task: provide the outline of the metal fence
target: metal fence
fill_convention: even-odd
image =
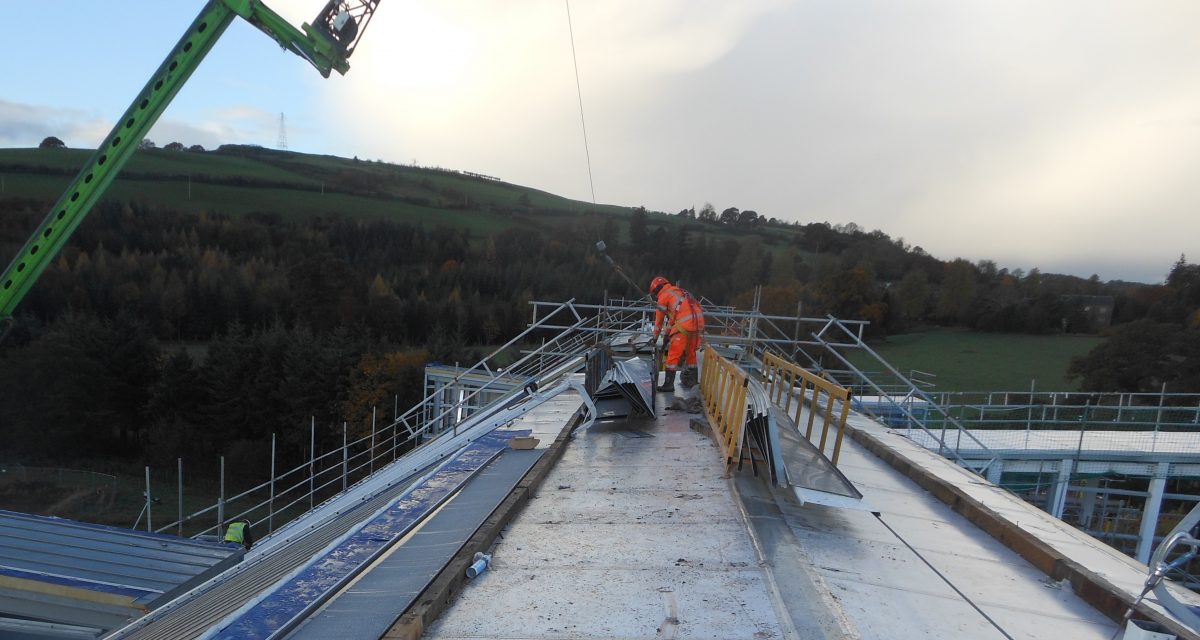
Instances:
[[[155,495],[152,468],[145,467],[144,505],[133,528],[141,527],[144,519],[146,530],[193,536],[220,534],[225,523],[246,518],[256,530],[270,532],[312,508],[325,499],[345,490],[415,447],[420,440],[400,431],[395,422],[378,429],[374,420],[369,434],[349,440],[347,423],[342,424],[342,445],[319,455],[316,450],[316,423],[314,419],[310,424],[310,455],[308,460],[292,468],[281,471],[277,469],[277,440],[272,436],[269,474],[266,481],[239,492],[228,491],[224,456],[220,458],[216,490],[217,502],[190,513],[185,512],[185,474],[182,459],[177,462],[175,504],[163,503],[163,495]],[[156,519],[175,518],[166,524],[155,527]]]
[[[350,440],[347,425],[343,423],[343,444],[323,453],[317,452],[316,422],[311,420],[308,460],[288,470],[277,470],[277,445],[273,436],[269,471],[266,481],[236,493],[227,489],[224,457],[220,462],[216,502],[189,513],[185,511],[183,461],[177,464],[175,505],[163,504],[161,495],[155,495],[152,469],[145,468],[145,501],[134,527],[155,531],[191,535],[218,535],[225,523],[244,518],[256,529],[271,532],[360,481],[404,454],[432,443],[442,433],[457,435],[458,426],[483,408],[506,402],[581,366],[587,349],[596,342],[600,314],[582,309],[572,301],[535,306],[534,317],[527,329],[470,367],[440,368],[427,383],[425,397],[385,425],[373,418],[370,433]],[[521,351],[521,357],[510,363],[512,350],[536,344]],[[164,512],[175,518],[167,524],[154,525],[162,521]],[[628,322],[626,315],[615,314],[616,322]]]
[[[1200,394],[1115,394],[1072,392],[990,392],[984,393],[940,392],[931,395],[961,422],[974,428],[1057,428],[1061,425],[1077,426],[1134,431],[1146,430],[1193,431],[1200,427]]]

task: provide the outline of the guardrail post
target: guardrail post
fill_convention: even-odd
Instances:
[[[1163,408],[1165,400],[1165,392],[1167,384],[1165,381],[1161,387],[1159,397],[1159,402],[1155,421],[1153,443],[1151,451],[1155,451],[1155,447],[1157,443],[1157,437],[1162,420]]]
[[[150,476],[150,466],[145,466],[145,475],[146,489],[145,491],[146,503],[145,507],[147,516],[147,532],[153,531],[152,522],[152,502]]]
[[[797,425],[806,399],[807,399],[811,383],[811,391],[812,395],[809,401],[809,418],[807,422],[806,429],[805,438],[811,441],[815,422],[815,418],[818,412],[819,390],[816,380],[809,380],[802,377],[801,392],[801,397],[797,404],[796,419]]]
[[[735,402],[733,419],[734,439],[734,445],[739,467],[742,459],[741,453],[741,449],[745,431],[745,425],[747,418],[746,399],[748,391],[749,376],[743,373],[737,393],[737,398]]]
[[[1030,391],[1028,402],[1026,437],[1026,446],[1028,446],[1028,441],[1031,429],[1033,406],[1034,400],[1036,379],[1031,380]]]
[[[707,353],[713,354],[711,358],[706,356],[706,368],[711,367],[710,390],[712,392],[704,400],[704,404],[709,413],[715,414],[716,400],[720,397],[721,389],[721,362],[715,351],[711,350]],[[711,365],[707,363],[711,360]]]
[[[371,436],[370,441],[369,468],[369,475],[373,473],[373,467],[375,455],[376,429],[376,407],[373,406],[372,411]]]
[[[784,406],[784,413],[786,414],[790,413],[790,407],[794,397],[797,377],[797,373],[794,371],[789,371],[785,373],[786,379],[786,389],[785,387],[786,398]],[[803,400],[801,399],[798,404],[802,404]],[[798,427],[798,420],[795,421]]]
[[[751,317],[748,335],[749,339],[749,343],[747,353],[752,356],[757,354],[756,343],[758,332],[758,317],[760,314],[760,305],[762,289],[762,285],[756,285],[753,300],[753,310],[754,315]]]
[[[274,501],[275,497],[276,463],[276,434],[272,432],[269,490],[268,513],[268,533],[273,532]]]
[[[183,532],[183,467],[182,458],[177,458],[178,480],[177,485],[178,519],[177,534],[182,538]]]
[[[343,446],[342,450],[343,454],[343,461],[342,468],[343,466],[342,490],[344,493],[347,489],[348,467],[348,455],[347,432],[347,424],[344,420],[343,427]]]
[[[822,454],[824,454],[828,435],[829,427],[832,417],[834,399],[833,395],[826,391],[827,400],[823,416],[823,422],[819,447]]]
[[[841,446],[843,439],[846,421],[847,420],[849,407],[851,403],[852,393],[847,390],[846,396],[843,401],[842,410],[840,415],[837,434],[835,439],[834,450],[831,460],[832,464],[836,467],[839,459]]]
[[[217,526],[216,528],[218,537],[220,537],[222,528],[225,522],[225,463],[224,456],[220,456],[219,461],[219,494],[217,506]]]
[[[938,439],[938,455],[944,455],[944,451],[946,446],[945,441],[947,425],[948,420],[943,418],[940,437]]]
[[[312,416],[310,423],[310,459],[309,463],[310,479],[309,478],[310,490],[308,495],[310,502],[310,512],[314,506],[315,482],[315,416]]]

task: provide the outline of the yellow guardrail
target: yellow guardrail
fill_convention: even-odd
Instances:
[[[793,399],[797,399],[793,422],[799,427],[802,406],[807,402],[810,406],[805,437],[811,441],[817,414],[822,413],[822,419],[819,449],[824,453],[829,432],[833,422],[834,402],[841,401],[841,410],[836,422],[836,435],[831,460],[835,466],[838,462],[851,396],[851,391],[768,352],[764,357],[763,376],[770,399],[790,415]],[[820,405],[824,393],[824,407]]]
[[[703,353],[703,362],[700,389],[706,415],[717,439],[727,469],[740,461],[744,427],[746,422],[746,400],[748,375],[730,361],[718,355],[712,347],[706,346]]]

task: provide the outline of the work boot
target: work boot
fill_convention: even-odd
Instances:
[[[697,384],[697,372],[695,367],[689,367],[683,371],[681,378],[681,383],[684,389],[690,389]]]
[[[661,386],[657,387],[657,391],[670,392],[674,392],[674,383],[676,375],[676,371],[667,371],[664,381]]]

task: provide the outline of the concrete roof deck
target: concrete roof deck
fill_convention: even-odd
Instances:
[[[495,547],[491,568],[468,585],[459,599],[426,633],[426,638],[587,638],[732,637],[778,638],[783,636],[766,578],[720,464],[718,451],[707,436],[690,429],[686,413],[660,410],[660,418],[597,424],[575,436],[537,493]]]
[[[1111,615],[1119,615],[1137,598],[1147,577],[1147,566],[1141,563],[974,474],[935,454],[903,436],[903,430],[893,430],[855,414],[851,419],[852,436],[874,455],[887,460],[890,465],[907,471],[907,476],[938,496],[941,502],[952,504],[956,513],[994,532],[1044,573],[1052,574],[1070,582],[1073,590],[1084,595],[1094,606],[1102,607]],[[1182,627],[1159,606],[1152,593],[1142,604],[1139,614],[1173,625],[1180,637],[1200,638],[1196,630]],[[1193,607],[1200,606],[1200,595],[1171,584],[1170,589],[1177,598]]]
[[[1111,638],[1117,625],[1077,595],[1070,585],[1051,578],[858,443],[846,440],[840,467],[882,513],[880,519],[866,512],[798,504],[788,491],[771,491],[747,469],[724,478],[718,452],[708,437],[688,427],[690,415],[666,409],[657,419],[600,424],[575,436],[537,494],[496,544],[491,569],[467,585],[458,600],[423,635],[441,640],[476,638],[968,638]],[[961,474],[961,482],[988,485],[984,480],[908,442],[942,473]],[[1053,519],[995,488],[1011,502],[1003,505],[1056,535],[1036,514]],[[1107,561],[1122,564],[1134,579],[1137,564],[1113,551]],[[860,415],[853,417],[856,428],[886,430]]]
[[[957,637],[970,638],[1060,638],[1109,640],[1117,626],[1073,592],[1071,586],[1055,580],[958,513],[855,440],[844,441],[839,467],[881,512],[879,518],[867,513],[817,507],[785,505],[786,516],[806,552],[814,558],[813,568],[838,597],[838,601],[863,638]],[[917,448],[929,457],[920,463],[935,466],[961,483],[977,485],[989,483],[946,460]],[[1055,520],[1009,494],[1002,495],[1006,504],[1034,520]],[[879,426],[863,416],[851,415],[850,422],[854,428],[870,430]]]

